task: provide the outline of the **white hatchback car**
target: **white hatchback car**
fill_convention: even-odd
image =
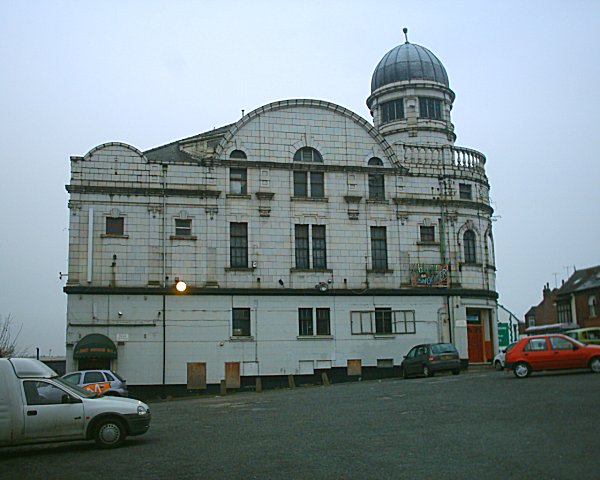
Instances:
[[[86,370],[67,373],[60,378],[71,384],[76,385],[89,391],[100,395],[128,397],[128,393],[126,381],[120,377],[117,373],[110,370]]]
[[[501,371],[504,369],[505,365],[505,356],[506,352],[512,348],[517,342],[512,343],[505,347],[502,347],[499,352],[494,358],[493,362],[494,366],[497,371]]]

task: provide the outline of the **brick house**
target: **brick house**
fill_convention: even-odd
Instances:
[[[561,287],[556,293],[556,298],[557,320],[563,322],[575,323],[580,327],[596,327],[600,326],[600,266],[585,268],[587,269],[576,270],[573,274]]]

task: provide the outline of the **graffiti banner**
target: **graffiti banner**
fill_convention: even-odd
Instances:
[[[418,263],[410,265],[411,277],[411,282],[413,286],[422,287],[448,287],[449,280],[448,269],[448,264],[430,264]]]

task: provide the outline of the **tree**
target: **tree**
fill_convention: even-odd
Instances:
[[[18,356],[22,353],[17,348],[16,342],[22,329],[22,325],[15,334],[13,330],[14,325],[13,324],[14,319],[10,313],[8,315],[0,317],[0,357],[7,357]]]

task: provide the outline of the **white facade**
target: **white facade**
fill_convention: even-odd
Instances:
[[[234,386],[237,371],[241,377],[306,374],[348,365],[378,368],[398,366],[411,346],[422,342],[453,341],[466,362],[491,360],[496,337],[496,293],[489,185],[484,171],[485,157],[476,151],[455,146],[450,111],[454,95],[446,85],[421,79],[409,79],[386,85],[374,91],[369,99],[376,126],[337,104],[314,100],[279,101],[256,109],[234,124],[145,152],[121,143],[102,144],[81,157],[71,157],[69,270],[67,324],[67,370],[104,361],[125,376],[131,385],[188,384],[188,363],[202,363],[207,384],[218,383],[226,377],[225,364],[234,365],[226,380]],[[443,101],[441,119],[420,118],[418,110],[421,95]],[[382,121],[379,107],[391,98],[404,102],[405,117]],[[78,343],[89,334],[102,334],[115,344],[104,352],[102,345],[81,352]],[[185,281],[189,289],[182,295],[174,290],[176,278]]]

